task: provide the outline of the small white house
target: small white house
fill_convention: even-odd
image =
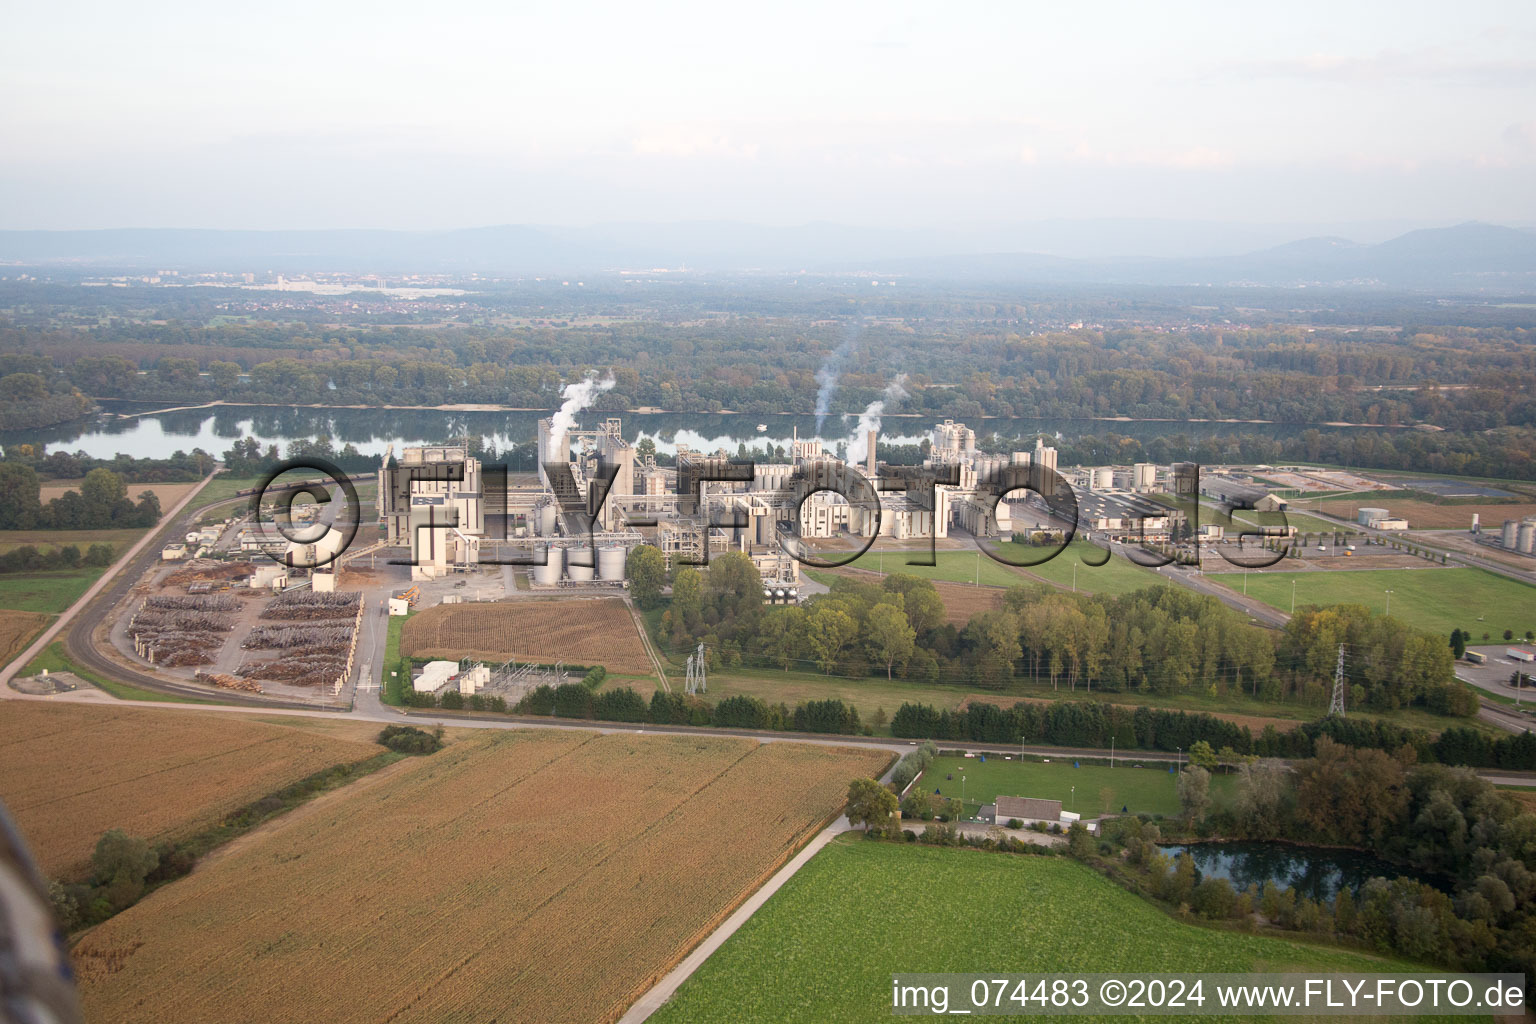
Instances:
[[[163,546],[161,553],[161,558],[165,561],[179,561],[188,557],[188,550],[187,545],[183,542],[174,542]]]
[[[388,598],[388,614],[391,616],[404,616],[408,615],[410,608],[410,601],[404,598],[394,597]]]

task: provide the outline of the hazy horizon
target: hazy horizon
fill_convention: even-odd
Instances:
[[[1293,238],[1330,224],[1536,224],[1536,7],[1486,1],[1456,8],[1425,4],[1293,5],[1280,20],[1214,3],[1072,11],[982,4],[959,16],[917,5],[776,7],[771,16],[704,5],[517,10],[482,3],[429,13],[402,5],[220,7],[175,3],[145,10],[91,2],[17,8],[1,48],[0,80],[15,99],[0,116],[8,145],[0,161],[1,229],[446,229],[505,224],[584,226],[705,221],[787,226],[822,223],[906,230],[1102,219],[1294,226]]]

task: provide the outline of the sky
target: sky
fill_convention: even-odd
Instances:
[[[1527,1],[1438,3],[825,3],[385,3],[54,3],[9,5],[0,46],[0,228],[451,228],[513,223],[555,225],[710,220],[789,226],[815,222],[913,228],[1087,218],[1143,218],[1248,223],[1455,223],[1469,219],[1536,225],[1536,5]]]

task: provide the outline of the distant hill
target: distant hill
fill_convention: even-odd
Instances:
[[[1536,231],[1481,223],[1409,231],[1371,245],[1335,235],[1308,237],[1246,252],[1231,246],[1275,230],[1146,220],[1081,222],[1081,243],[1074,245],[1071,221],[970,230],[873,229],[823,223],[786,227],[711,222],[600,225],[582,228],[509,225],[445,231],[332,230],[284,231],[129,229],[86,231],[0,231],[0,260],[11,264],[268,272],[559,274],[685,266],[698,270],[891,274],[911,277],[1049,284],[1341,286],[1508,293],[1536,291]],[[1034,249],[1032,241],[1066,252],[1117,252],[1124,255],[1071,258]]]

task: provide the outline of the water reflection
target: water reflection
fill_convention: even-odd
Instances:
[[[430,442],[467,434],[483,436],[502,450],[535,440],[537,420],[548,412],[381,409],[313,409],[289,407],[223,406],[127,419],[87,419],[46,429],[0,433],[0,444],[44,442],[53,450],[83,451],[107,459],[121,452],[140,457],[162,457],[199,447],[220,455],[236,437],[253,436],[264,445],[327,435],[338,445],[350,443],[366,454],[382,454],[388,445]],[[625,437],[633,442],[649,436],[661,452],[674,452],[679,444],[709,452],[722,447],[734,453],[741,443],[758,452],[766,445],[788,447],[793,436],[812,437],[815,433],[815,416],[648,413],[622,414]],[[1145,441],[1179,435],[1195,440],[1257,428],[1222,423],[1065,421],[1030,419],[988,420],[978,424],[978,433],[1031,440],[1037,434],[1073,437],[1111,432]],[[883,444],[918,444],[934,426],[928,417],[886,416],[882,438]],[[855,419],[829,421],[825,431],[828,448],[852,437]],[[1282,438],[1296,435],[1307,427],[1268,425],[1261,429],[1266,435]],[[150,407],[139,403],[101,402],[110,413]],[[582,426],[593,427],[612,414],[589,412],[582,417]]]
[[[1381,876],[1390,879],[1403,874],[1436,885],[1435,880],[1361,852],[1266,842],[1229,842],[1163,846],[1162,850],[1172,858],[1189,851],[1201,877],[1226,878],[1240,892],[1252,884],[1262,889],[1273,883],[1316,901],[1330,901],[1344,887],[1355,893],[1371,877]]]

